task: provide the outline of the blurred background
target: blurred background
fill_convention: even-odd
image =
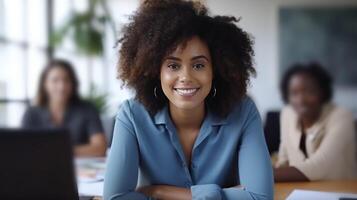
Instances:
[[[128,17],[140,4],[140,0],[0,0],[0,126],[11,127],[19,126],[25,108],[32,102],[35,97],[40,73],[47,61],[53,58],[62,58],[72,62],[80,81],[80,92],[83,97],[92,101],[100,111],[104,124],[108,121],[110,131],[110,122],[121,102],[126,99],[132,97],[133,93],[125,88],[121,88],[120,80],[116,79],[116,66],[118,58],[116,42],[119,37],[122,25],[128,22]],[[256,78],[252,79],[249,93],[255,101],[264,121],[268,112],[280,110],[283,105],[279,89],[279,82],[284,71],[293,63],[302,62],[318,61],[334,76],[335,82],[334,89],[335,93],[334,102],[350,110],[357,116],[357,1],[353,0],[263,0],[206,0],[205,2],[213,15],[220,14],[242,17],[238,25],[255,37],[255,64],[258,74]]]

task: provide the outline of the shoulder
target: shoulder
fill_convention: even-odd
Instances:
[[[354,118],[352,113],[344,108],[338,106],[333,104],[325,105],[323,112],[323,118],[320,122],[324,129],[325,133],[325,140],[331,141],[331,144],[336,144],[334,145],[345,143],[342,145],[350,145],[351,143],[355,143],[356,132],[355,131],[355,123]]]
[[[328,124],[334,124],[339,123],[352,122],[352,124],[354,120],[353,115],[351,112],[344,108],[336,105],[334,104],[326,104],[324,108],[324,113],[326,116]]]
[[[245,96],[241,101],[235,104],[234,108],[232,113],[234,114],[238,114],[238,113],[242,115],[243,114],[249,115],[250,114],[259,114],[257,107],[255,103],[250,96]]]
[[[119,112],[123,112],[138,113],[143,112],[147,113],[148,112],[144,105],[137,100],[135,99],[126,99],[128,100],[124,100],[119,106]]]
[[[99,111],[98,110],[93,103],[86,100],[80,100],[77,102],[73,103],[70,107],[71,110],[74,111],[75,111],[75,113],[80,115],[89,117],[99,115]]]
[[[30,127],[32,128],[34,126],[41,125],[41,126],[45,123],[40,123],[45,117],[48,113],[47,108],[38,106],[29,106],[23,114],[21,123],[23,127]]]
[[[142,119],[143,118],[151,118],[151,117],[148,111],[142,103],[135,99],[127,99],[120,104],[119,107],[116,118],[122,120],[126,120],[133,121],[138,118]]]
[[[92,102],[85,100],[79,100],[79,101],[72,104],[73,107],[77,109],[86,110],[96,110],[96,108]]]
[[[47,109],[43,107],[37,106],[29,106],[25,111],[25,116],[29,116],[33,117],[36,116],[43,115]]]
[[[252,120],[254,118],[260,118],[259,112],[254,101],[248,96],[245,97],[240,100],[240,101],[235,104],[232,110],[228,115],[226,119],[229,122],[233,122],[231,121],[237,122],[237,120],[241,121],[243,122]]]

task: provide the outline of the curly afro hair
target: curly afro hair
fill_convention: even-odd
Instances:
[[[194,36],[198,36],[202,40],[207,43],[211,55],[214,77],[213,84],[216,88],[216,96],[208,95],[205,101],[206,105],[216,114],[222,116],[226,116],[235,104],[241,100],[246,94],[250,77],[256,73],[253,67],[253,58],[254,52],[252,47],[253,43],[250,35],[234,24],[240,20],[230,16],[209,16],[207,9],[205,6],[198,2],[179,0],[148,0],[143,2],[137,11],[130,18],[130,22],[123,28],[123,36],[118,42],[121,46],[119,52],[120,57],[118,65],[118,74],[124,85],[126,85],[135,90],[136,94],[135,98],[141,102],[148,110],[153,115],[168,103],[168,100],[160,88],[158,99],[154,94],[154,88],[160,86],[160,71],[163,60],[166,56],[176,49],[179,44],[184,43]]]
[[[288,103],[289,92],[288,90],[290,81],[294,75],[301,74],[305,74],[312,78],[316,83],[320,89],[322,94],[321,99],[321,103],[325,103],[330,102],[333,97],[333,90],[332,86],[333,84],[333,80],[329,73],[318,63],[312,62],[313,63],[305,64],[300,64],[300,63],[292,65],[285,73],[281,81],[280,86],[281,94],[283,99],[285,103]]]

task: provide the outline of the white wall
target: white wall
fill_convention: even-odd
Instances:
[[[110,114],[115,114],[117,110],[120,103],[129,98],[133,97],[133,92],[126,88],[121,88],[122,82],[116,78],[117,76],[118,49],[120,47],[118,46],[114,48],[115,44],[111,43],[113,40],[113,38],[108,38],[107,43],[106,50],[107,64],[108,74],[107,72],[108,80],[108,84],[107,85],[110,96],[109,102],[110,106]],[[139,0],[110,0],[109,3],[109,8],[116,25],[116,28],[120,31],[117,33],[117,37],[121,37],[121,27],[129,21],[128,18],[136,10],[139,5]]]
[[[327,6],[357,6],[357,1],[353,0],[280,0],[207,0],[207,5],[213,15],[231,15],[242,18],[238,25],[252,35],[255,39],[255,63],[258,74],[257,78],[252,80],[251,87],[249,91],[256,103],[263,117],[265,116],[266,111],[274,109],[280,109],[283,105],[280,97],[279,86],[279,68],[278,21],[278,12],[280,7],[289,6],[312,6],[316,7]],[[336,88],[334,101],[343,106],[352,110],[357,117],[357,88]]]

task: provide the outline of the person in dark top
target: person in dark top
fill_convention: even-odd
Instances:
[[[96,108],[88,102],[80,99],[78,92],[78,81],[72,66],[70,63],[64,60],[53,60],[46,66],[41,75],[39,84],[37,97],[35,106],[30,106],[26,111],[22,120],[22,128],[57,128],[61,127],[69,130],[74,148],[74,154],[77,156],[104,156],[106,149],[106,142],[102,125]]]

